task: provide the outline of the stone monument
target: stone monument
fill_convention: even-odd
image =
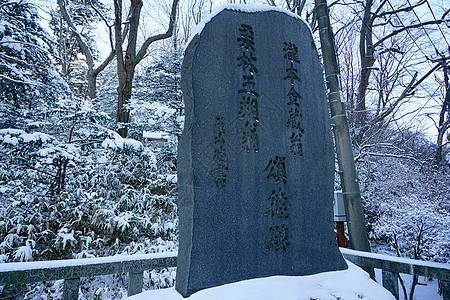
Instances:
[[[178,150],[179,229],[180,233],[176,288],[184,297],[202,289],[242,280],[275,275],[305,275],[348,268],[335,242],[332,214],[334,167],[334,156],[323,74],[310,30],[301,19],[277,10],[248,12],[226,7],[207,22],[201,32],[193,38],[186,49],[182,72],[182,84],[186,113],[185,126]]]

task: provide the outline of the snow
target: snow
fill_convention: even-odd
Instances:
[[[34,246],[35,248],[35,241],[31,240],[27,240],[25,246],[21,246],[16,250],[14,254],[14,258],[15,260],[24,261],[28,261],[32,258],[33,250]]]
[[[164,132],[160,131],[152,132],[148,131],[144,131],[143,134],[143,138],[154,139],[166,139],[168,138],[168,134]]]
[[[57,148],[55,147],[50,147],[48,148],[44,148],[37,151],[37,154],[42,157],[45,157],[52,153],[56,152],[57,150]]]
[[[171,182],[175,184],[177,183],[177,174],[169,174],[168,176],[167,174],[166,180],[169,182]]]
[[[0,141],[14,145],[17,145],[19,141],[19,138],[25,143],[41,141],[45,143],[51,140],[53,138],[47,134],[39,132],[30,133],[26,133],[25,131],[18,129],[6,128],[8,129],[0,129]]]
[[[444,298],[439,293],[438,280],[433,278],[430,282],[430,279],[425,277],[419,276],[419,283],[421,284],[416,285],[414,295],[414,299],[419,300],[441,300]],[[406,289],[408,294],[410,292],[413,276],[408,274],[400,274],[401,277],[405,284]],[[376,280],[380,285],[382,282],[382,269],[375,269]],[[404,293],[401,286],[400,282],[398,282],[399,290],[399,299],[404,299],[403,297]]]
[[[266,5],[259,5],[237,4],[231,4],[227,3],[220,6],[208,16],[201,21],[193,30],[191,35],[184,47],[188,46],[193,38],[201,32],[206,24],[211,21],[214,17],[224,10],[231,10],[250,13],[255,12],[261,12],[274,11],[284,13],[291,17],[296,18],[302,21],[307,27],[310,31],[312,36],[312,31],[308,23],[299,16],[287,10],[277,7]]]
[[[8,24],[6,21],[0,20],[0,32],[4,33],[2,32],[4,32],[6,28],[5,25],[9,25]]]
[[[104,257],[89,258],[77,259],[57,260],[47,261],[25,262],[4,263],[0,263],[0,272],[19,271],[23,271],[37,269],[42,269],[57,268],[73,266],[93,265],[109,263],[120,263],[128,261],[133,261],[173,257],[177,257],[177,251],[172,251],[170,252],[166,252],[146,254],[123,255],[119,255]]]
[[[6,46],[18,52],[20,52],[23,50],[22,43],[8,36],[4,36],[0,42],[1,43],[5,46]]]
[[[71,242],[76,242],[76,240],[74,237],[74,232],[73,230],[69,233],[67,229],[68,228],[63,228],[58,232],[57,237],[57,243],[60,239],[63,245],[62,249],[65,249],[68,241]]]
[[[120,216],[117,216],[113,219],[119,229],[123,232],[129,227],[130,227],[128,220],[133,218],[134,216],[135,215],[129,212],[123,212],[125,213],[121,213]]]
[[[106,149],[108,148],[117,149],[131,148],[137,151],[143,150],[143,144],[140,142],[133,139],[125,138],[123,138],[119,136],[114,136],[114,140],[106,138],[102,143],[102,147]]]
[[[3,143],[5,143],[15,146],[18,144],[18,139],[16,137],[12,137],[8,135],[6,135],[3,140]]]
[[[347,300],[360,299],[386,300],[395,298],[388,291],[371,279],[368,274],[354,264],[347,262],[349,266],[348,270],[340,271],[328,272],[307,276],[277,276],[247,280],[216,287],[199,291],[187,298],[183,298],[174,288],[158,290],[152,290],[127,298],[130,300],[148,300],[153,299],[176,300],[188,299],[191,300],[264,300],[308,300],[313,299],[328,300],[343,299]]]
[[[395,262],[403,263],[411,265],[428,267],[441,268],[446,268],[450,273],[450,264],[446,264],[428,261],[416,260],[411,259],[407,258],[393,256],[374,253],[357,251],[355,250],[344,248],[340,248],[341,253],[345,254],[354,255],[370,258],[390,261]]]
[[[438,280],[434,279],[431,281],[427,278],[423,277],[419,277],[419,284],[415,286],[414,299],[421,300],[421,299],[428,300],[442,300],[444,296],[439,295],[439,291]],[[405,274],[400,274],[405,284],[407,292],[409,292],[411,288],[413,276]],[[400,300],[404,294],[401,287],[399,282],[400,296]]]

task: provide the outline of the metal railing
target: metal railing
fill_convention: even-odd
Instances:
[[[0,264],[0,285],[20,284],[64,279],[63,300],[77,300],[80,282],[80,278],[112,274],[128,273],[128,297],[142,292],[143,284],[143,272],[147,270],[176,267],[177,257],[177,252],[96,258],[50,261],[8,263]],[[444,300],[450,300],[450,264],[435,263],[364,252],[341,248],[341,252],[346,259],[361,267],[366,267],[382,269],[382,283],[398,300],[398,274],[402,273],[423,276],[441,280]]]

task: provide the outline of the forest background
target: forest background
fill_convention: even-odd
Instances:
[[[0,262],[96,257],[120,254],[149,253],[177,250],[178,226],[176,176],[177,143],[182,131],[184,118],[180,79],[183,48],[194,29],[220,2],[203,0],[145,1],[56,0],[52,1],[0,0]],[[329,4],[341,77],[342,98],[346,105],[369,237],[373,251],[418,259],[448,263],[450,259],[450,134],[450,94],[446,72],[450,54],[450,10],[443,0],[336,0]],[[124,298],[124,275],[83,279],[80,298],[85,299]],[[25,293],[25,298],[56,297],[61,294],[61,281],[1,287],[0,296],[6,298]],[[301,16],[309,23],[318,46],[318,31],[313,2],[304,0],[269,1],[248,1],[244,3],[282,7]],[[166,287],[174,284],[175,269],[145,272],[145,288]],[[144,140],[143,132],[163,133],[167,140],[163,146]],[[340,189],[340,178],[336,171],[335,189]]]

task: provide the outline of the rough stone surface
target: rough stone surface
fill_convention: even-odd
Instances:
[[[185,128],[179,145],[178,158],[178,184],[179,192],[180,234],[176,289],[185,297],[198,290],[241,280],[276,275],[305,275],[348,268],[335,242],[332,216],[334,157],[323,75],[310,31],[302,21],[278,11],[248,13],[225,9],[207,23],[201,33],[192,39],[186,50],[182,73],[182,85],[186,110]]]

